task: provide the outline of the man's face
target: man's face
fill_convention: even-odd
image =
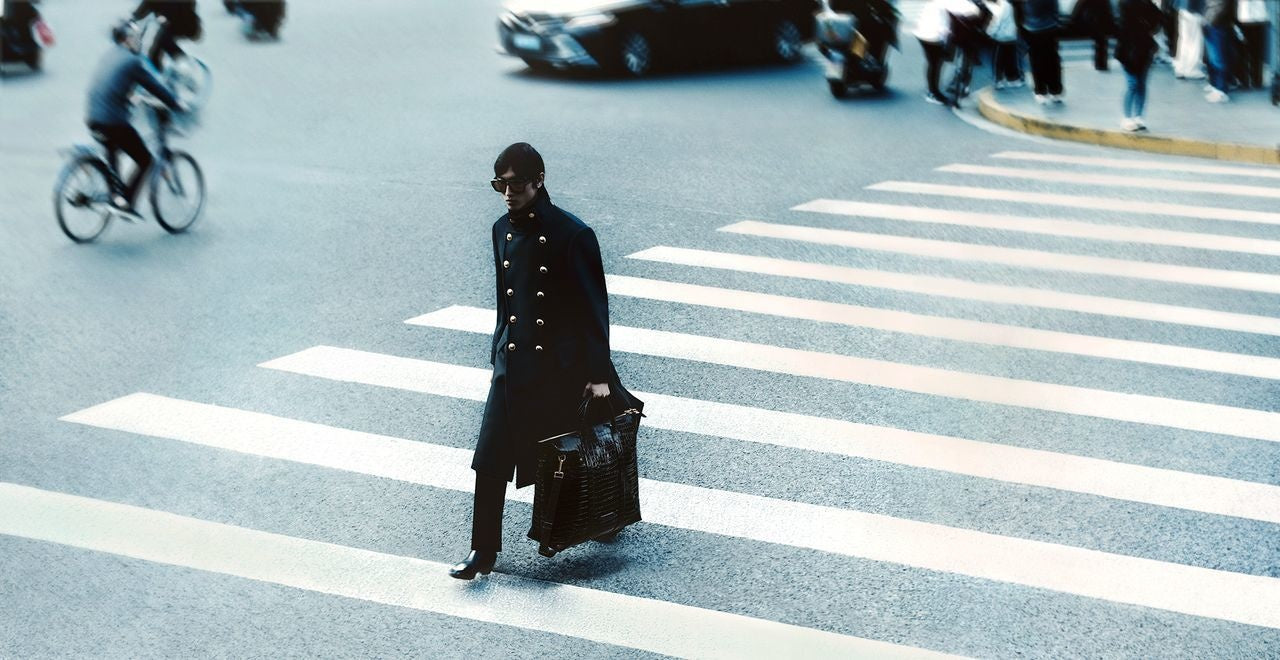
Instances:
[[[540,173],[535,180],[522,179],[516,176],[513,169],[510,168],[499,177],[505,185],[505,192],[502,193],[504,201],[509,211],[519,209],[528,205],[534,200],[543,181],[544,175]]]

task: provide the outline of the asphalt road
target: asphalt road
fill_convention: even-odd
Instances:
[[[971,656],[1280,657],[1280,370],[1275,316],[1280,300],[1275,170],[1211,174],[1178,168],[1193,162],[1058,145],[986,131],[924,101],[919,48],[906,37],[885,94],[833,101],[815,63],[675,72],[639,81],[533,73],[493,51],[496,3],[369,0],[354,14],[347,3],[293,2],[281,43],[247,43],[216,3],[202,3],[206,36],[194,49],[214,69],[214,91],[200,130],[181,142],[203,165],[211,192],[205,215],[188,235],[169,236],[153,223],[112,226],[97,245],[75,246],[58,232],[49,201],[62,147],[88,140],[81,122],[87,79],[127,1],[47,0],[41,7],[60,37],[42,75],[5,79],[0,90],[0,597],[0,656],[618,656],[703,653],[739,635],[776,633],[796,657],[862,638],[901,646],[859,648],[872,655],[915,649]],[[404,322],[447,307],[493,305],[488,227],[503,209],[487,182],[493,157],[513,141],[530,141],[546,156],[551,197],[597,229],[608,274],[830,303],[816,320],[807,303],[753,298],[763,311],[745,311],[724,291],[665,301],[652,281],[610,300],[613,325],[672,333],[658,338],[615,332],[614,360],[628,388],[660,396],[642,433],[641,476],[653,482],[646,518],[610,545],[594,544],[545,560],[524,536],[530,506],[509,501],[498,574],[464,588],[431,562],[457,562],[468,549],[470,496],[465,462],[436,475],[433,464],[471,449],[482,407],[469,393],[488,360],[484,334]],[[662,246],[836,266],[816,276],[771,274],[629,256]],[[926,222],[794,210],[820,198],[929,209]],[[841,231],[814,242],[718,230],[745,221]],[[994,159],[1006,151],[1160,162],[1156,167]],[[890,180],[980,188],[974,199],[867,188]],[[1108,209],[1003,200],[992,190],[1112,200]],[[618,619],[615,625],[552,624],[542,601]],[[270,369],[260,364],[321,346],[362,352],[344,363],[326,352]],[[1036,181],[978,170],[936,171],[950,163],[1049,172]],[[666,493],[701,493],[683,522],[658,499]],[[554,584],[582,587],[559,601],[515,598]],[[1038,219],[1067,220],[1112,236],[1085,239]],[[939,277],[946,294],[900,284],[903,275]],[[290,537],[287,554],[272,554],[269,538],[204,522]],[[1019,216],[1000,229],[955,212]],[[387,449],[385,454],[334,450],[341,439]],[[1081,312],[1083,295],[1121,311]],[[876,321],[879,309],[933,317]],[[273,416],[270,433],[250,423],[249,412]],[[377,355],[424,361],[369,367]],[[1182,366],[1145,355],[1173,347]],[[1121,185],[1100,185],[1071,175],[1106,175]],[[877,243],[877,236],[934,241]]]

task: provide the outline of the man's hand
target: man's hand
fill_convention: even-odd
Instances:
[[[583,396],[587,396],[589,393],[592,398],[601,398],[608,397],[610,394],[609,384],[605,383],[596,384],[592,383],[587,383],[584,389]]]

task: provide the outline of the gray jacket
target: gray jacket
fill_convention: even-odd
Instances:
[[[158,77],[158,73],[147,59],[121,45],[115,45],[101,60],[94,74],[89,92],[86,119],[86,124],[117,125],[129,125],[130,111],[129,97],[136,85],[140,85],[171,108],[178,109],[178,101]]]

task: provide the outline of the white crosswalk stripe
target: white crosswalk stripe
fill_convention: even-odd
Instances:
[[[1253,315],[1023,287],[973,282],[953,278],[856,268],[739,254],[665,246],[658,246],[628,255],[631,259],[870,287],[949,298],[1031,307],[1275,336],[1280,336],[1280,319]]]
[[[1280,487],[1017,447],[730,404],[639,391],[634,393],[647,403],[645,425],[657,428],[841,455],[854,456],[965,475],[1270,522],[1280,522]],[[263,363],[261,367],[327,379],[484,402],[491,372],[442,363],[325,346],[319,346]]]
[[[244,528],[143,508],[0,482],[0,533],[116,555],[480,621],[559,634],[634,649],[680,657],[713,658],[782,657],[801,647],[821,657],[884,657],[925,658],[949,656],[918,649],[662,601],[494,573],[476,590],[446,576],[445,564]]]
[[[1141,201],[1073,195],[1033,192],[927,183],[896,181],[887,181],[867,186],[868,190],[1031,204],[1140,214],[1275,225],[1280,223],[1280,213],[1146,201]]]
[[[607,284],[611,294],[869,328],[972,343],[1064,353],[1280,380],[1280,359],[1100,337],[881,309],[721,288],[615,275],[608,275]]]
[[[1084,549],[878,515],[651,480],[641,480],[642,512],[651,523],[763,542],[806,547],[829,553],[1030,586],[1112,601],[1280,629],[1280,580]],[[71,415],[67,420],[341,469],[393,471],[423,485],[470,491],[470,452],[214,406],[137,395]],[[34,495],[29,490],[0,484],[0,501]],[[19,523],[41,519],[38,511],[17,517]],[[112,528],[109,520],[98,519],[90,529]],[[238,540],[225,528],[213,536]],[[177,406],[159,415],[151,406]],[[124,533],[136,548],[138,537]],[[809,633],[790,630],[796,637]],[[12,518],[0,518],[12,527]]]
[[[722,227],[720,231],[755,236],[807,242],[925,257],[1086,274],[1131,278],[1268,293],[1280,293],[1280,275],[1155,263],[968,243],[749,221],[745,221]]]
[[[970,401],[990,403],[1180,429],[1280,442],[1280,413],[1190,401],[985,375],[863,358],[757,344],[732,340],[614,325],[610,330],[611,349],[620,351],[880,387]],[[407,323],[485,334],[493,332],[493,312],[481,308],[454,306],[411,319]]]
[[[1002,230],[1067,238],[1081,238],[1101,241],[1135,243],[1272,256],[1280,256],[1280,241],[1262,239],[1138,227],[1117,226],[1087,222],[1032,217],[1001,215],[921,207],[892,205],[842,200],[819,199],[793,207],[793,210],[817,213]]]
[[[1280,179],[1280,168],[1265,169],[1261,167],[1251,167],[1158,160],[1108,158],[1100,157],[1013,151],[995,153],[991,158],[1010,160],[1054,164],[1065,164],[1128,170],[1154,170],[1162,172],[1178,172],[1235,177],[1251,177]]]
[[[965,164],[952,164],[936,168],[940,172],[978,175],[1060,183],[1184,192],[1194,192],[1280,199],[1280,188],[1187,180],[1164,179],[1115,175],[1111,173],[1099,174],[1072,172],[1060,170],[1040,170]]]

